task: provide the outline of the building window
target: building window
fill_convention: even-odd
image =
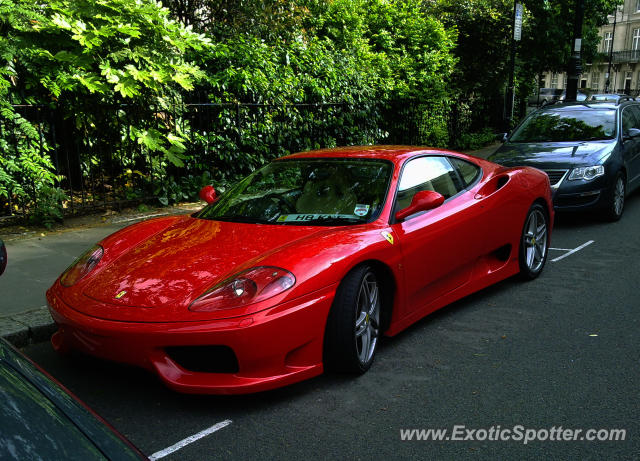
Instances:
[[[640,48],[640,28],[638,28],[633,30],[633,36],[632,49],[635,50],[639,50]]]
[[[567,88],[568,76],[566,73],[564,74],[563,75],[563,84],[562,88],[565,89]]]
[[[550,87],[553,88],[557,88],[558,84],[558,74],[556,73],[552,73]]]
[[[594,90],[599,90],[600,74],[601,73],[593,73],[591,76],[591,89]]]
[[[636,12],[639,12],[640,10],[640,0],[638,0],[636,3]]]
[[[612,32],[606,32],[604,33],[603,42],[603,52],[608,53],[611,49],[613,38]]]

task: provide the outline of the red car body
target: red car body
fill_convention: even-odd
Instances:
[[[59,278],[46,293],[50,311],[59,328],[51,340],[57,350],[76,349],[99,357],[144,367],[156,373],[171,389],[191,393],[243,393],[261,391],[301,381],[323,373],[323,343],[326,321],[340,282],[351,269],[365,262],[377,266],[393,287],[393,307],[384,334],[393,336],[436,309],[519,272],[519,251],[526,214],[534,202],[542,204],[549,216],[550,230],[554,219],[548,176],[533,168],[505,168],[477,158],[448,151],[412,147],[380,146],[330,149],[297,154],[286,158],[374,158],[393,162],[392,178],[381,214],[371,223],[343,226],[288,226],[215,221],[186,216],[161,217],[132,225],[102,240],[104,255],[92,272],[69,288],[62,285]],[[405,222],[394,222],[394,203],[399,177],[406,161],[419,156],[448,156],[460,158],[481,167],[482,176],[475,184],[436,208]],[[187,307],[209,287],[235,273],[257,266],[278,266],[295,274],[295,286],[271,298],[242,307],[208,312],[193,312]],[[207,354],[219,346],[237,360],[237,368],[214,373],[188,364],[190,355]]]

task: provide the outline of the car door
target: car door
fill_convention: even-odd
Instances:
[[[443,295],[468,282],[475,261],[484,251],[484,245],[481,237],[487,229],[480,204],[466,188],[467,184],[446,156],[425,156],[408,160],[404,166],[399,180],[394,213],[407,207],[415,193],[424,190],[433,190],[442,194],[445,198],[445,202],[437,208],[409,216],[404,221],[392,224],[394,233],[398,238],[402,252],[407,298],[407,310],[412,311],[424,309],[431,303]],[[477,175],[482,174],[476,165]]]
[[[625,141],[623,150],[628,174],[628,183],[631,189],[640,185],[640,136],[632,139]],[[636,105],[631,105],[623,108],[623,135],[625,131],[625,122],[630,127],[640,129],[640,106]]]

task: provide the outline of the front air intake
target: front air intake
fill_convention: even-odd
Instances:
[[[238,361],[234,352],[230,347],[221,345],[207,345],[203,346],[176,346],[166,347],[165,350],[169,357],[181,367],[188,371],[204,373],[237,373],[239,369]]]

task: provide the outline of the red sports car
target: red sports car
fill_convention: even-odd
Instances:
[[[417,147],[379,146],[329,149],[296,154],[276,160],[242,180],[217,199],[210,185],[200,193],[210,204],[192,216],[163,217],[135,224],[104,239],[70,266],[46,293],[51,313],[59,327],[51,342],[58,351],[74,349],[107,359],[141,366],[155,372],[173,390],[195,393],[248,393],[279,387],[321,374],[325,368],[362,374],[371,366],[381,333],[392,336],[433,311],[482,288],[518,273],[528,280],[539,276],[545,263],[554,218],[548,176],[532,167],[507,168],[460,153]]]

